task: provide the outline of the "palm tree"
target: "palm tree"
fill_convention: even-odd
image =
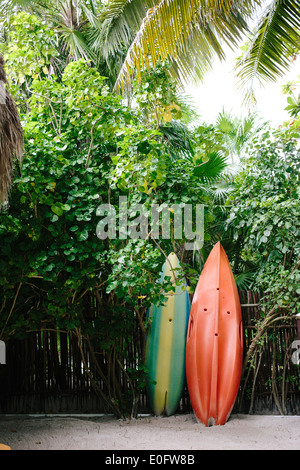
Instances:
[[[115,90],[123,89],[133,74],[140,76],[141,71],[160,60],[171,59],[173,63],[172,72],[180,84],[192,78],[201,78],[212,65],[214,57],[224,58],[223,45],[224,43],[234,48],[245,33],[249,33],[249,24],[253,23],[253,12],[259,17],[258,25],[250,35],[247,51],[237,63],[238,76],[245,93],[245,102],[254,99],[254,86],[256,81],[275,81],[289,69],[300,47],[300,0],[272,0],[266,8],[264,0],[243,1],[217,0],[111,0],[101,16],[101,29],[98,39],[97,46],[101,44],[104,57],[116,56],[124,45],[128,48],[126,57],[121,67],[115,86]]]
[[[299,49],[300,39],[300,0],[271,0],[266,9],[264,0],[91,0],[3,0],[0,10],[1,16],[17,9],[28,9],[47,17],[58,33],[63,47],[69,51],[71,58],[88,57],[93,60],[100,57],[106,60],[110,71],[115,75],[115,67],[120,71],[116,78],[115,89],[120,90],[134,73],[139,77],[141,71],[162,60],[172,60],[173,64],[172,73],[180,84],[191,79],[200,78],[212,67],[213,60],[217,57],[221,59],[225,57],[223,47],[224,43],[235,49],[245,33],[250,34],[249,25],[253,20],[252,16],[255,12],[260,19],[258,25],[250,36],[247,50],[238,63],[237,70],[242,86],[247,88],[247,98],[253,96],[254,84],[256,80],[274,81],[288,70]]]
[[[17,109],[13,100],[6,88],[7,81],[4,66],[3,59],[0,55],[0,204],[6,201],[8,196],[11,180],[13,168],[13,160],[16,156],[20,161],[23,154],[24,145],[23,138],[23,133]]]
[[[224,58],[223,43],[228,44],[232,48],[237,45],[242,36],[247,30],[247,22],[260,0],[241,1],[217,0],[111,0],[101,16],[101,33],[103,52],[106,57],[117,54],[119,49],[125,44],[128,48],[127,54],[118,76],[115,86],[116,91],[123,87],[134,73],[139,78],[142,70],[148,69],[151,63],[154,67],[158,61],[169,60],[173,61],[172,73],[181,84],[192,77],[202,78],[210,67],[215,57]]]

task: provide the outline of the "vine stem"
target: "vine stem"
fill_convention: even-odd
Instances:
[[[149,234],[150,238],[151,238],[162,253],[164,256],[166,260],[169,264],[172,272],[174,276],[175,281],[177,281],[177,277],[175,273],[174,269],[168,257],[164,251],[161,247],[152,236],[152,235],[151,231]]]
[[[262,348],[261,346],[255,357],[254,372],[255,370],[254,375],[251,393],[251,401],[249,410],[249,414],[252,414],[252,412],[254,401],[254,394],[256,382],[260,366],[262,357]],[[258,354],[258,365],[257,362],[257,356]]]
[[[269,321],[272,319],[275,311],[274,307],[267,315],[262,323],[262,324],[256,335],[253,339],[248,349],[243,365],[242,373],[245,373],[244,372],[249,361],[256,347],[259,340],[264,333],[268,326]]]
[[[7,318],[0,335],[0,338],[2,338],[4,333],[4,331],[11,316],[15,306],[18,296],[20,289],[22,285],[22,280],[19,284],[17,291],[14,298],[13,303]]]
[[[76,326],[75,328],[76,335],[77,337],[78,345],[85,370],[97,395],[107,403],[113,410],[115,414],[118,418],[121,418],[122,416],[118,408],[113,404],[111,400],[108,400],[108,399],[101,389],[96,383],[88,367],[82,346],[82,335],[80,330]]]
[[[244,373],[247,365],[250,359],[250,358],[254,352],[258,342],[265,332],[270,326],[272,323],[288,318],[285,316],[280,316],[276,318],[277,313],[274,315],[275,308],[273,308],[265,318],[260,329],[258,331],[251,343],[244,361],[242,372],[242,374]],[[273,313],[271,316],[271,312]]]

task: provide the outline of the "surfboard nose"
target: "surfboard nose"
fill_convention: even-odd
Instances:
[[[12,449],[8,446],[3,444],[0,444],[0,450],[10,450]]]

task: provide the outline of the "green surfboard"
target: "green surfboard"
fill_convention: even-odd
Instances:
[[[175,292],[167,293],[167,300],[163,306],[157,307],[152,305],[149,311],[149,322],[147,335],[146,364],[148,371],[147,391],[151,407],[155,415],[160,415],[164,414],[169,416],[175,413],[178,407],[182,394],[185,383],[185,351],[187,327],[190,309],[190,300],[186,288],[186,281],[182,279],[179,285],[175,285]],[[179,261],[175,253],[171,253],[163,266],[160,281],[162,282],[165,276],[170,276],[173,283],[179,274],[175,269],[180,267]]]

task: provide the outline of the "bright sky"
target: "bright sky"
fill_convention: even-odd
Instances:
[[[199,110],[202,120],[208,123],[214,123],[218,114],[223,108],[234,115],[239,117],[247,114],[247,109],[242,106],[242,95],[238,90],[236,83],[237,82],[234,71],[235,59],[239,51],[236,53],[229,51],[226,56],[227,58],[225,62],[216,61],[212,72],[208,73],[201,85],[196,86],[190,86],[185,92],[193,98]],[[278,80],[276,84],[265,83],[265,87],[256,89],[256,95],[257,103],[256,110],[264,120],[269,120],[275,127],[281,124],[290,117],[284,109],[287,105],[287,95],[282,94],[282,85],[286,84],[289,80],[295,80],[300,74],[300,58],[298,57],[291,69],[284,78]]]

